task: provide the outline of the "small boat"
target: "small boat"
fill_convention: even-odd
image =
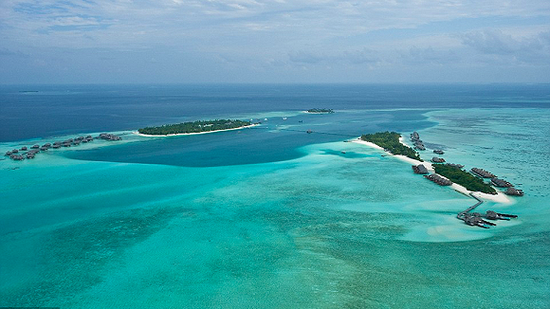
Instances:
[[[312,130],[308,130],[307,129],[306,133],[310,134],[314,132]]]
[[[346,152],[345,151],[341,151],[342,154],[346,154]]]
[[[287,120],[287,117],[284,117],[281,119],[286,120]]]

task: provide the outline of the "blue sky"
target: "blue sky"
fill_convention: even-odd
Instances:
[[[512,0],[385,1],[277,0],[238,0],[234,1],[166,0],[149,1],[131,0],[0,0],[0,84],[55,83],[366,83],[411,83],[458,82],[481,83],[506,82],[550,82],[550,1]]]

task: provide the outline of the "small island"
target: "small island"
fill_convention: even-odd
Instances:
[[[422,161],[418,153],[409,147],[401,143],[400,140],[401,135],[396,132],[387,132],[380,132],[372,134],[366,134],[361,136],[361,140],[373,143],[383,148],[391,153],[395,155],[403,155],[410,158],[420,161]]]
[[[333,114],[335,110],[331,109],[313,108],[308,110],[307,109],[306,113],[315,114]]]
[[[470,191],[477,191],[490,194],[497,194],[496,190],[490,185],[484,182],[479,178],[455,166],[451,165],[437,164],[433,164],[433,167],[436,173],[443,176],[447,178],[453,182],[463,186]]]
[[[253,126],[251,122],[247,121],[224,119],[218,119],[214,120],[187,122],[176,124],[165,125],[154,127],[139,128],[138,133],[142,135],[163,136],[182,134],[196,134],[217,132],[221,131],[232,130]]]

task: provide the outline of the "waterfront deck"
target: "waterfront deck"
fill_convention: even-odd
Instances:
[[[480,227],[487,229],[492,226],[496,226],[496,224],[486,220],[509,220],[512,218],[517,218],[517,215],[498,213],[491,210],[487,210],[485,214],[481,214],[477,212],[472,213],[473,209],[474,210],[484,202],[474,195],[470,193],[469,195],[477,201],[476,204],[469,207],[465,210],[457,214],[457,219],[464,221],[467,225]]]

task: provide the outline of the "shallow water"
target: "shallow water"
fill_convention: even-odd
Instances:
[[[0,161],[0,253],[0,306],[60,306],[64,308],[133,308],[137,307],[236,308],[357,308],[496,307],[539,308],[550,307],[550,242],[548,204],[550,168],[547,164],[550,111],[546,109],[474,109],[402,110],[347,110],[330,115],[251,113],[242,118],[269,118],[258,129],[171,138],[144,138],[128,133],[118,145],[97,141],[84,147],[51,151],[24,162]],[[395,129],[406,135],[416,129],[428,146],[444,148],[446,161],[488,169],[524,189],[527,195],[508,204],[483,203],[479,210],[493,209],[520,215],[517,219],[486,230],[466,226],[454,216],[476,201],[449,188],[440,187],[412,173],[410,165],[366,146],[342,141],[363,133]],[[9,149],[25,141],[1,143],[1,149]],[[433,155],[427,151],[421,154],[427,160]],[[316,133],[304,134],[311,127]]]

